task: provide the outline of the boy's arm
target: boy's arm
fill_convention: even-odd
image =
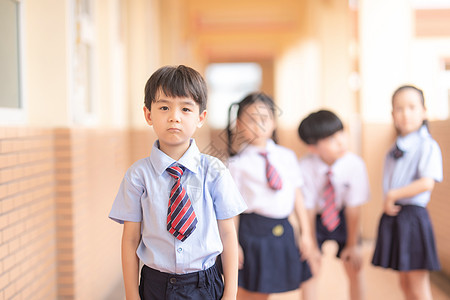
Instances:
[[[344,262],[349,264],[353,269],[357,270],[361,269],[362,265],[362,258],[360,249],[358,244],[360,224],[361,206],[351,206],[345,208],[345,219],[347,230],[347,238],[344,249],[342,251],[341,257]]]
[[[435,180],[431,178],[425,178],[425,177],[416,180],[405,186],[396,189],[392,189],[387,192],[384,205],[384,210],[386,214],[393,216],[398,214],[400,208],[395,206],[395,202],[400,199],[407,198],[414,196],[423,192],[433,190],[435,184]]]
[[[358,244],[359,230],[360,220],[361,210],[361,206],[354,206],[350,207],[346,207],[345,210],[345,218],[347,230],[347,234],[346,247],[350,247],[357,246]]]
[[[223,251],[221,255],[222,261],[223,270],[224,278],[224,290],[223,299],[236,299],[237,294],[238,276],[238,241],[235,227],[233,218],[229,218],[231,219],[218,220],[218,224],[220,237],[223,245]]]
[[[131,222],[125,221],[124,224],[122,239],[122,265],[124,282],[126,297],[127,300],[140,300],[139,291],[139,260],[137,256],[136,251],[140,242],[141,238],[141,222]]]

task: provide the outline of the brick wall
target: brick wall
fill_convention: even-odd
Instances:
[[[450,219],[448,213],[450,210],[450,200],[449,202],[450,191],[450,120],[435,122],[430,123],[430,130],[433,137],[440,145],[443,157],[444,178],[443,182],[436,184],[434,191],[433,191],[430,203],[428,207],[434,228],[438,252],[442,267],[442,270],[449,279],[450,277]]]
[[[60,129],[55,131],[56,167],[56,193],[58,245],[58,277],[59,299],[108,299],[108,295],[115,286],[122,284],[120,256],[120,240],[122,227],[107,218],[110,209],[121,180],[129,164],[129,131],[111,130],[71,129]]]
[[[56,269],[54,179],[53,136],[51,130],[38,130],[22,128],[0,128],[0,299],[56,299]]]
[[[120,254],[120,242],[122,227],[106,218],[123,175],[130,164],[131,132],[119,130],[0,128],[0,299],[112,299],[110,295],[122,285]]]

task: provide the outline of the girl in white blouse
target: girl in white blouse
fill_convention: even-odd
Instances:
[[[312,243],[312,237],[303,203],[301,188],[303,184],[295,153],[290,150],[275,143],[275,115],[277,110],[271,97],[259,92],[250,94],[238,103],[232,105],[230,109],[228,131],[228,143],[230,155],[228,167],[235,182],[248,207],[239,217],[238,228],[240,248],[239,263],[240,265],[238,299],[267,299],[270,293],[277,293],[298,289],[301,283],[311,277],[310,269],[304,260],[307,255]],[[300,242],[302,253],[302,258],[294,236],[293,228],[288,220],[289,216],[293,211],[297,217],[302,231]],[[234,123],[231,116],[235,110],[237,115]]]

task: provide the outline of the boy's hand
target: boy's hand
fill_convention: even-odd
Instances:
[[[385,198],[383,210],[387,215],[392,216],[396,216],[399,212],[401,209],[401,207],[397,205],[395,205],[395,202],[397,199],[394,194],[395,192],[391,190],[386,194],[386,198]]]
[[[244,253],[242,248],[241,245],[238,245],[238,269],[242,269],[244,264]]]
[[[347,246],[342,250],[341,255],[341,259],[343,260],[344,264],[352,268],[357,271],[359,271],[362,267],[362,256],[360,246],[356,245],[356,246]]]

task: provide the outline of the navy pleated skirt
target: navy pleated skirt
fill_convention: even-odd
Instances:
[[[294,290],[300,287],[301,282],[305,281],[312,276],[309,267],[306,262],[300,260],[300,253],[295,241],[293,229],[287,218],[285,219],[274,219],[255,214],[242,214],[240,217],[239,228],[239,240],[244,252],[244,264],[243,269],[239,270],[239,286],[249,291],[263,293],[276,293]]]
[[[390,216],[383,214],[380,220],[376,245],[372,262],[373,265],[400,271],[421,270],[440,270],[440,264],[437,254],[432,225],[430,219],[427,209],[423,207],[412,205],[407,205],[402,207],[397,216]]]

